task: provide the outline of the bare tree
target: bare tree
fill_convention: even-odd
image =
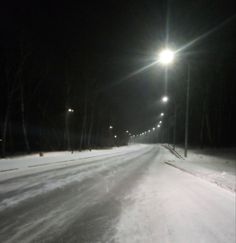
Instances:
[[[27,153],[30,153],[30,146],[28,138],[27,127],[26,129],[25,114],[25,109],[24,94],[24,90],[23,85],[22,83],[20,89],[20,93],[21,109],[21,114],[22,126],[24,141],[26,148]]]

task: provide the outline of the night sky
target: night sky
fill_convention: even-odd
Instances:
[[[64,115],[66,107],[73,107],[75,111],[71,127],[75,149],[81,133],[85,111],[85,104],[87,99],[88,124],[91,117],[95,117],[93,136],[99,131],[107,137],[106,130],[110,123],[113,127],[120,138],[127,129],[133,134],[142,132],[154,126],[158,120],[158,115],[163,111],[168,114],[166,124],[170,123],[173,110],[171,103],[174,98],[180,109],[178,120],[179,132],[178,141],[182,143],[186,85],[186,63],[190,62],[192,66],[190,100],[190,142],[199,144],[198,138],[204,99],[206,104],[211,133],[206,129],[206,145],[235,145],[235,117],[235,43],[235,14],[234,1],[205,0],[185,1],[110,1],[83,2],[57,1],[9,1],[1,4],[0,13],[1,38],[0,42],[1,56],[1,136],[3,136],[4,119],[7,111],[8,93],[12,86],[18,87],[19,82],[23,83],[25,102],[25,117],[32,149],[62,149],[63,145],[56,141],[63,137],[64,130]],[[136,75],[129,75],[154,61],[158,51],[167,44],[175,51],[201,36],[202,37],[179,53],[175,62],[168,71],[168,92],[171,102],[165,107],[159,101],[164,92],[164,67],[156,65]],[[19,93],[17,89],[11,102],[11,114],[9,119],[8,140],[8,151],[23,150]],[[22,51],[28,54],[19,78],[13,81]],[[53,146],[42,146],[48,134],[51,138]],[[6,79],[6,70],[10,70],[10,78]],[[93,144],[103,144],[96,140]],[[40,138],[43,129],[44,139]]]

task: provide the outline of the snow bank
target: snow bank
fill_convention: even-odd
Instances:
[[[236,154],[234,149],[230,149],[214,150],[206,149],[208,150],[188,150],[188,157],[183,160],[177,158],[167,161],[168,164],[178,168],[182,170],[205,179],[218,185],[224,188],[232,191],[236,191]],[[181,155],[185,154],[184,153],[183,149],[177,146],[176,151]]]

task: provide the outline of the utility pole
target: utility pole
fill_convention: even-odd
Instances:
[[[186,98],[186,106],[185,123],[185,149],[184,153],[185,157],[187,157],[188,149],[188,135],[189,119],[189,100],[190,84],[190,64],[188,64],[187,67],[187,81]]]
[[[174,112],[174,123],[173,138],[173,150],[175,150],[176,144],[176,130],[177,116],[177,106],[175,102],[174,109],[175,109]]]
[[[74,109],[69,108],[66,110],[65,119],[65,128],[66,134],[67,146],[67,150],[70,151],[71,149],[71,143],[70,134],[69,121],[70,113],[71,115],[74,111]]]
[[[69,111],[66,111],[65,121],[66,133],[67,148],[68,151],[70,151],[71,147],[70,142],[70,138],[69,123]]]

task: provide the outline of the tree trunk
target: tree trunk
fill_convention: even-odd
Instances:
[[[88,133],[88,138],[87,145],[90,150],[91,146],[91,139],[93,127],[94,121],[94,109],[93,107],[91,114],[91,118],[90,125]]]
[[[80,150],[82,149],[84,144],[85,144],[84,137],[86,136],[86,132],[87,118],[87,87],[86,89],[85,97],[84,110],[84,115],[83,119],[82,130],[80,140]]]
[[[25,109],[24,98],[24,94],[23,85],[21,85],[21,112],[22,126],[24,141],[27,153],[30,153],[30,147],[28,137],[25,121]]]
[[[204,147],[204,116],[205,116],[204,112],[202,112],[201,121],[200,136],[200,146],[202,150]]]
[[[205,114],[206,122],[207,134],[210,145],[212,145],[212,135],[211,128],[210,124],[209,117],[208,113]]]
[[[3,129],[2,144],[2,157],[4,158],[6,155],[6,147],[7,131],[9,119],[10,113],[10,105],[11,99],[10,99],[8,104],[7,107],[7,108],[4,120]]]

